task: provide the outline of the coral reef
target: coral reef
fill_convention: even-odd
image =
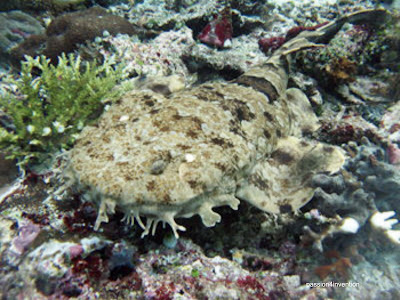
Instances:
[[[285,268],[280,266],[281,262],[271,259],[273,266],[255,271],[246,270],[238,263],[219,256],[207,257],[198,246],[186,239],[181,239],[172,250],[153,243],[144,253],[137,247],[124,240],[117,242],[93,237],[73,241],[60,242],[52,239],[31,251],[19,266],[18,280],[23,278],[26,286],[24,291],[17,286],[10,290],[8,296],[13,297],[18,295],[36,297],[80,297],[91,299],[95,297],[108,298],[116,297],[154,299],[172,299],[176,297],[203,298],[227,297],[231,299],[242,299],[246,298],[265,299],[278,296],[283,297],[324,297],[328,292],[323,288],[310,289],[301,283],[299,276],[285,274]],[[0,280],[3,287],[11,285],[12,278],[4,274]],[[250,255],[245,261],[255,259],[249,253],[244,256]],[[101,288],[101,292],[94,292],[94,288]]]
[[[358,10],[377,6],[376,1],[363,0],[349,1],[320,0],[264,1],[230,0],[233,33],[231,48],[219,49],[205,45],[196,38],[215,12],[223,9],[226,1],[112,1],[85,1],[84,5],[110,5],[108,10],[148,30],[138,36],[102,34],[73,48],[84,60],[115,61],[125,80],[122,88],[132,90],[118,101],[102,100],[98,111],[84,119],[89,120],[101,113],[105,104],[105,116],[110,116],[127,99],[135,100],[145,94],[175,106],[171,100],[182,94],[178,108],[186,113],[185,101],[202,96],[203,102],[227,97],[227,86],[250,87],[269,97],[267,104],[285,113],[298,111],[290,116],[295,125],[290,128],[292,133],[303,134],[309,149],[320,149],[316,140],[340,147],[346,152],[346,162],[338,174],[306,172],[314,169],[315,156],[300,153],[304,144],[290,138],[282,139],[271,147],[268,163],[256,165],[247,186],[235,179],[247,200],[276,199],[274,193],[262,187],[268,185],[278,193],[281,187],[301,180],[301,192],[316,191],[311,200],[303,206],[302,197],[289,197],[292,207],[268,202],[268,209],[279,213],[266,212],[243,200],[235,212],[229,206],[212,208],[212,214],[221,216],[220,222],[207,229],[199,216],[184,215],[175,222],[187,229],[177,239],[169,228],[153,227],[156,234],[141,238],[142,228],[127,224],[123,206],[119,204],[95,232],[99,194],[95,188],[67,181],[70,158],[64,155],[54,157],[51,167],[45,164],[0,175],[0,230],[0,297],[4,299],[223,299],[399,299],[399,226],[394,215],[398,214],[400,123],[398,77],[398,15],[391,10],[392,20],[380,29],[357,25],[345,25],[326,48],[296,52],[297,64],[290,64],[289,80],[275,80],[253,67],[268,64],[268,59],[258,47],[259,38],[284,37],[291,28],[299,29],[331,21]],[[23,97],[21,90],[21,73],[11,73],[4,63],[0,68],[0,96],[11,104],[34,96],[48,104],[47,90],[39,89]],[[225,111],[220,126],[232,116],[241,120],[228,124],[242,129],[241,134],[252,128],[250,118],[263,109],[250,110],[236,101],[240,94],[232,92],[226,100],[226,106],[214,111]],[[49,24],[49,17],[78,6],[52,8],[43,4],[57,1],[3,1],[0,5],[18,5],[44,24]],[[167,127],[192,124],[184,114],[181,120],[164,119],[139,135],[145,137],[154,130],[156,137],[165,136]],[[174,153],[163,153],[149,165],[155,179],[169,170]],[[227,138],[223,130],[216,130],[211,137],[213,144],[204,150],[218,149],[217,154],[223,156],[233,148],[222,149]],[[111,123],[116,133],[110,139],[126,137],[122,132],[131,114],[123,110]],[[182,176],[189,174],[186,167],[199,162],[199,156],[182,148]],[[54,133],[63,124],[51,123],[35,133],[45,141],[54,140]],[[138,117],[157,121],[155,116],[169,113],[146,99],[150,115],[138,112]],[[17,128],[9,114],[0,109],[0,126],[9,133],[15,133]],[[133,143],[148,142],[135,157],[145,157],[145,153],[155,153],[162,143],[150,139]],[[27,82],[36,88],[43,72],[35,68]],[[296,105],[285,108],[275,91],[283,91]],[[5,160],[1,154],[0,169],[8,169],[15,161]],[[210,105],[198,115],[199,121],[213,111]],[[80,63],[79,72],[60,70],[81,76],[86,64]],[[292,41],[314,33],[302,30]],[[254,132],[270,123],[273,130],[276,123],[265,120]],[[53,75],[52,87],[63,82]],[[77,82],[70,83],[65,89],[70,92]],[[134,167],[119,174],[130,176]],[[114,151],[117,161],[125,153]],[[256,161],[263,160],[259,146]],[[275,52],[294,49],[284,46]],[[287,82],[288,87],[280,87],[279,82]],[[318,120],[322,126],[314,132]],[[135,190],[125,186],[127,194]],[[87,136],[90,142],[98,137]],[[235,109],[226,111],[234,103]]]
[[[343,222],[340,217],[340,222],[337,221],[338,216],[345,218],[351,218],[357,221],[360,227],[364,226],[368,220],[372,223],[374,228],[383,228],[378,224],[391,225],[397,223],[397,220],[383,221],[385,214],[379,219],[380,214],[376,211],[387,211],[392,212],[390,216],[395,213],[391,211],[398,209],[396,203],[400,187],[399,170],[395,165],[389,163],[385,150],[363,138],[359,147],[355,142],[350,142],[347,147],[347,151],[352,156],[345,162],[343,173],[335,176],[318,175],[313,177],[313,185],[319,188],[315,192],[314,199],[310,203],[316,205],[319,214],[333,219],[324,221],[327,225],[323,229],[319,228],[318,233],[314,232],[307,226],[305,229],[305,240],[310,239],[318,249],[322,250],[323,247],[321,243],[328,237],[341,231],[339,225]],[[385,232],[380,233],[387,236],[387,232],[391,232],[389,236],[395,243],[398,240],[397,233],[389,228],[384,228]]]
[[[135,36],[120,35],[116,37],[111,36],[105,37],[95,44],[91,45],[89,52],[98,52],[104,58],[112,57],[123,66],[124,73],[128,74],[129,77],[138,77],[139,81],[151,77],[158,76],[161,81],[161,77],[173,75],[183,77],[185,84],[191,84],[196,80],[196,76],[189,71],[188,66],[184,63],[183,58],[195,44],[191,31],[188,27],[184,27],[179,30],[173,31],[163,32],[152,40],[146,42],[142,42]],[[96,51],[90,51],[93,47]],[[84,53],[87,49],[82,49]],[[97,56],[93,54],[89,56]]]
[[[370,97],[371,94],[376,94],[377,87],[372,84],[377,81],[372,78],[367,79],[362,75],[374,72],[374,66],[379,67],[380,58],[386,50],[385,34],[381,33],[386,29],[381,24],[387,24],[388,20],[384,19],[390,17],[382,16],[376,16],[376,20],[372,21],[368,24],[361,24],[357,23],[345,26],[333,39],[326,48],[314,49],[303,53],[298,59],[298,66],[306,73],[320,81],[320,85],[330,92],[335,92],[343,94],[343,98],[350,98],[349,102],[359,103],[373,99],[377,101],[377,96]],[[375,93],[372,91],[375,87]]]

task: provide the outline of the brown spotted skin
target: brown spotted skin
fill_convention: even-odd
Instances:
[[[66,174],[90,195],[92,200],[99,203],[99,214],[95,228],[99,228],[101,222],[108,222],[107,213],[113,213],[116,206],[123,211],[128,222],[137,221],[144,230],[143,235],[154,232],[159,221],[169,224],[176,235],[178,230],[186,230],[175,222],[176,217],[189,217],[199,214],[205,226],[214,226],[222,217],[213,211],[214,207],[225,205],[237,210],[239,200],[245,200],[265,211],[275,213],[284,213],[296,210],[308,202],[315,191],[310,184],[311,176],[318,172],[336,172],[344,162],[344,156],[338,148],[307,140],[301,136],[319,129],[318,121],[305,95],[297,89],[288,89],[287,59],[290,53],[316,46],[313,42],[329,41],[345,22],[353,20],[359,22],[381,14],[381,10],[367,10],[338,19],[312,32],[304,32],[282,46],[264,65],[253,68],[231,83],[207,83],[166,96],[150,91],[133,91],[126,94],[106,112],[101,117],[96,125],[84,129],[69,155],[70,163]],[[142,221],[141,217],[146,217],[146,225]]]
[[[150,92],[134,92],[124,96],[119,105],[114,106],[101,117],[97,127],[85,128],[71,154],[73,168],[79,172],[79,180],[96,187],[99,192],[112,198],[130,201],[140,200],[149,203],[161,203],[171,205],[181,205],[205,193],[234,193],[237,181],[244,177],[255,164],[257,156],[263,156],[270,152],[278,137],[288,126],[288,114],[278,105],[270,104],[266,95],[251,88],[235,84],[214,83],[202,85],[196,88],[178,93],[169,98]],[[194,157],[193,161],[187,162],[186,155]]]

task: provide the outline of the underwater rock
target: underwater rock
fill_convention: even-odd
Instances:
[[[43,33],[45,29],[42,26],[39,21],[27,14],[21,11],[13,11],[7,12],[0,13],[0,49],[1,57],[0,61],[4,60],[4,56],[8,57],[12,48],[13,48],[25,40],[32,35],[38,35]]]
[[[106,58],[112,56],[115,61],[120,62],[124,65],[124,72],[129,74],[129,77],[137,77],[137,83],[141,84],[141,78],[169,76],[179,76],[184,79],[185,84],[194,82],[196,75],[189,72],[188,68],[183,61],[182,57],[191,51],[192,47],[196,44],[191,30],[187,27],[182,27],[180,30],[163,32],[153,39],[149,41],[141,41],[135,36],[122,35],[105,37],[102,41],[107,45],[111,44],[114,51],[110,52],[106,47],[100,45],[99,53]]]
[[[203,44],[204,43],[199,43],[193,46],[190,52],[185,53],[183,58],[189,69],[193,72],[198,72],[201,81],[210,80],[217,74],[227,80],[231,80],[234,79],[248,70],[252,67],[266,62],[267,58],[258,48],[255,39],[250,35],[243,35],[234,38],[232,41],[232,47],[224,50],[225,51],[219,51]]]
[[[27,11],[38,11],[49,10],[53,12],[57,12],[59,13],[63,11],[68,9],[81,7],[86,0],[3,0],[0,5],[0,11],[5,11],[17,9]]]
[[[313,177],[313,185],[318,188],[315,193],[313,202],[321,213],[326,216],[331,217],[337,216],[354,218],[362,227],[376,210],[385,211],[391,211],[397,208],[396,203],[400,189],[400,170],[394,165],[389,164],[387,155],[385,155],[385,150],[363,138],[360,145],[350,142],[347,146],[348,151],[350,151],[352,157],[347,160],[344,166],[345,171],[340,175],[335,176],[317,175]]]
[[[283,299],[294,297],[323,297],[327,294],[325,289],[308,289],[301,283],[300,276],[286,274],[283,267],[285,263],[281,261],[282,265],[277,262],[269,268],[253,272],[244,268],[238,263],[219,256],[209,257],[205,255],[198,246],[185,239],[179,239],[179,250],[169,251],[169,255],[165,255],[165,250],[159,252],[153,250],[143,256],[136,270],[142,280],[142,286],[145,298],[150,299],[161,299],[161,297],[169,297],[166,299],[172,299],[180,297],[200,299],[267,299],[276,295]],[[244,257],[245,262],[255,260],[255,254],[248,259]]]
[[[35,35],[30,37],[17,48],[13,50],[12,54],[17,61],[21,61],[25,55],[33,56],[44,55],[54,61],[62,53],[69,53],[77,49],[78,45],[92,40],[98,36],[102,36],[105,31],[114,36],[119,33],[132,35],[138,32],[137,28],[122,17],[116,16],[109,13],[105,10],[99,7],[93,7],[83,11],[64,14],[54,19],[47,28],[45,35]]]
[[[356,184],[352,181],[345,181],[343,176],[336,176],[332,177],[325,175],[318,175],[313,177],[313,185],[319,187],[315,193],[313,201],[316,201],[318,209],[324,216],[331,217],[338,215],[342,217],[350,217],[356,219],[360,226],[364,225],[372,213],[376,208],[373,196],[361,188],[357,188]]]
[[[329,143],[332,143],[336,145],[341,145],[352,141],[355,142],[359,142],[365,137],[374,141],[379,142],[384,140],[384,135],[379,132],[377,127],[373,124],[368,122],[360,115],[356,113],[352,113],[333,120],[328,118],[324,117],[322,121],[322,125],[319,133],[321,139]],[[336,114],[335,117],[340,116],[342,113]]]
[[[351,149],[356,150],[356,155],[347,161],[346,168],[356,176],[357,176],[366,191],[375,193],[378,208],[382,211],[388,211],[393,210],[395,206],[391,209],[385,205],[395,204],[400,188],[400,170],[394,165],[389,164],[385,149],[371,143],[368,140],[364,139],[362,144],[358,149],[354,149],[354,144],[349,145]]]
[[[40,226],[39,226],[35,224],[30,221],[27,221],[27,222],[20,224],[18,235],[13,241],[13,249],[16,253],[16,254],[20,255],[24,253],[32,242],[36,239],[40,232]]]
[[[388,108],[382,119],[380,123],[380,127],[379,132],[384,136],[390,141],[393,143],[399,143],[400,145],[400,102],[398,101]]]
[[[125,13],[131,23],[138,24],[152,30],[161,30],[166,31],[175,28],[179,28],[183,25],[194,24],[203,19],[203,17],[212,15],[214,12],[219,10],[218,1],[201,0],[193,1],[170,1],[146,0],[140,2],[133,6],[128,6],[123,4],[110,7],[111,11],[114,11],[121,15]]]
[[[2,170],[1,174],[0,175],[0,203],[2,202],[3,198],[3,194],[7,194],[7,191],[10,189],[18,175],[18,169],[15,165],[15,161],[10,160],[6,159],[6,155],[0,151],[0,170]]]
[[[372,70],[379,70],[381,67],[379,63],[381,55],[386,52],[384,36],[388,33],[382,33],[384,29],[383,24],[387,23],[389,18],[388,15],[376,15],[374,20],[371,19],[369,23],[362,24],[356,21],[343,27],[333,39],[326,48],[312,49],[306,52],[303,52],[297,62],[297,66],[306,73],[312,76],[329,92],[336,92],[340,89],[345,89],[344,93],[340,91],[344,98],[357,99],[348,102],[359,103],[363,100],[369,101],[378,99],[381,101],[380,97],[371,97],[370,95],[378,90],[379,79],[373,80],[369,78],[365,78],[364,74],[371,74]],[[318,31],[318,26],[313,26],[314,29]]]
[[[149,248],[143,253],[129,243],[123,240],[114,243],[96,238],[86,238],[77,242],[68,241],[60,242],[53,239],[43,244],[28,254],[12,277],[4,273],[0,278],[0,283],[7,292],[7,296],[16,296],[38,298],[50,297],[55,298],[77,297],[87,299],[110,299],[118,295],[125,299],[171,299],[184,296],[188,299],[202,299],[206,297],[210,299],[225,297],[229,299],[244,299],[256,297],[262,299],[267,295],[279,295],[284,298],[293,297],[327,297],[327,290],[323,288],[309,289],[302,282],[296,264],[292,260],[293,254],[286,254],[281,258],[265,258],[253,253],[246,252],[242,254],[243,262],[239,263],[222,256],[207,257],[199,246],[184,238],[179,239],[175,250],[147,242]],[[6,295],[0,289],[0,295]],[[101,291],[97,285],[102,285]]]

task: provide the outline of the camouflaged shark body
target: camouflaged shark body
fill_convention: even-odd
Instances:
[[[143,236],[155,230],[158,222],[168,223],[178,237],[177,230],[186,230],[175,222],[175,218],[199,215],[205,226],[213,226],[221,219],[220,215],[213,211],[214,207],[227,205],[236,210],[241,200],[245,200],[265,211],[275,213],[299,209],[312,198],[314,190],[310,184],[311,178],[317,172],[334,172],[340,169],[345,160],[341,149],[302,138],[305,133],[310,133],[318,129],[318,121],[305,95],[297,89],[287,89],[288,76],[285,59],[289,53],[302,49],[315,46],[312,39],[299,36],[285,45],[263,65],[250,70],[235,81],[227,83],[221,82],[207,83],[166,96],[147,90],[129,92],[100,117],[97,125],[85,128],[70,154],[70,170],[75,181],[89,192],[92,200],[100,203],[99,215],[95,225],[97,229],[117,207],[125,213],[126,220],[132,223],[136,220],[144,230]],[[325,27],[314,40],[327,35],[338,24],[333,22]],[[146,225],[142,221],[142,217],[146,217]]]

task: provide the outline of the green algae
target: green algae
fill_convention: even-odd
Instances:
[[[0,108],[13,120],[13,129],[0,128],[0,147],[4,149],[10,159],[17,159],[20,165],[26,165],[30,163],[41,163],[55,152],[64,149],[68,149],[74,142],[81,129],[92,120],[101,114],[106,101],[116,96],[120,92],[114,87],[122,80],[123,74],[121,66],[116,66],[111,58],[99,65],[94,62],[82,62],[80,57],[72,54],[66,56],[62,54],[56,66],[50,64],[50,60],[43,56],[34,58],[28,56],[22,65],[20,78],[10,83],[17,87],[18,95],[9,93],[0,98]]]

